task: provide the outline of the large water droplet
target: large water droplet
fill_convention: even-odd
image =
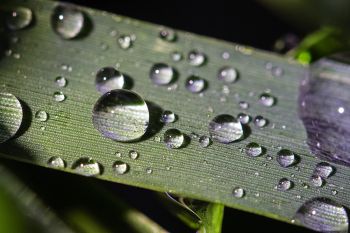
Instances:
[[[275,97],[268,93],[265,93],[261,94],[259,98],[259,102],[263,105],[267,107],[272,107],[275,103]]]
[[[21,104],[17,98],[13,95],[9,93],[4,92],[0,92],[0,143],[2,143],[8,140],[14,136],[16,134],[20,127],[22,122],[23,116],[23,112]]]
[[[65,168],[65,162],[61,157],[55,156],[53,157],[52,157],[49,159],[47,165],[48,163],[48,166],[55,168]]]
[[[120,89],[124,88],[125,83],[125,79],[123,74],[117,70],[112,67],[104,67],[99,70],[96,75],[95,83],[97,91],[98,91],[103,94],[109,91],[116,89]]]
[[[99,163],[94,160],[91,158],[80,158],[72,165],[72,169],[77,173],[86,176],[94,176],[99,175],[102,173],[102,169]]]
[[[167,147],[171,149],[175,149],[179,148],[184,144],[185,140],[185,138],[182,132],[176,129],[168,129],[164,134],[164,141]]]
[[[129,165],[127,163],[120,161],[116,161],[115,163],[114,161],[113,167],[112,165],[114,171],[116,175],[122,175],[128,172],[129,168]]]
[[[245,190],[243,188],[239,187],[236,187],[234,188],[232,193],[234,197],[239,198],[240,198],[244,197],[245,193]]]
[[[35,118],[40,121],[43,122],[47,121],[48,117],[48,116],[47,112],[43,111],[44,110],[40,110],[35,113]]]
[[[282,191],[286,191],[292,188],[293,186],[293,182],[287,179],[288,178],[283,178],[281,179],[280,179],[276,187],[277,190]]]
[[[343,206],[327,198],[315,198],[306,202],[300,207],[295,216],[295,217],[300,223],[306,227],[316,231],[323,232],[348,232],[349,221],[346,210]]]
[[[256,157],[261,155],[263,151],[262,147],[257,143],[253,142],[252,142],[248,144],[247,143],[245,150],[245,151],[247,155],[252,157]]]
[[[277,153],[277,157],[276,159],[279,164],[283,167],[288,167],[296,163],[296,158],[295,154],[291,151],[286,149],[282,149]]]
[[[120,89],[108,92],[99,98],[93,109],[93,123],[95,128],[104,136],[111,139],[124,142],[137,140],[145,134],[149,123],[149,111],[146,102],[137,94],[131,91]]]
[[[228,143],[236,141],[242,138],[244,132],[241,124],[237,119],[230,115],[224,114],[216,116],[214,119],[213,118],[209,124],[209,132],[212,139],[221,143]]]
[[[206,60],[206,55],[204,53],[194,50],[192,51],[190,51],[188,55],[188,61],[190,65],[195,66],[200,66],[204,64]]]
[[[31,23],[33,19],[33,14],[31,10],[31,9],[23,7],[17,7],[7,14],[6,19],[6,24],[9,29],[14,30],[19,30],[28,27]]]
[[[84,27],[85,19],[83,12],[76,8],[75,6],[67,4],[60,4],[55,8],[51,17],[51,23],[53,28],[56,33],[64,39],[72,39],[77,37],[82,31]]]
[[[170,66],[166,64],[162,63],[158,63],[154,65],[153,66],[150,71],[150,78],[154,84],[159,85],[167,85],[171,83],[176,77],[176,73],[174,69]]]
[[[321,162],[316,165],[316,166],[313,173],[314,175],[319,176],[325,179],[332,175],[335,171],[335,168],[328,163],[326,162]]]
[[[232,83],[236,81],[238,76],[238,74],[237,70],[231,67],[229,67],[225,66],[220,69],[218,73],[218,79],[223,81],[227,83]]]
[[[187,78],[185,85],[186,89],[193,93],[199,93],[203,91],[206,87],[206,80],[203,79],[197,76],[193,75],[191,75],[191,76]]]
[[[176,118],[176,116],[172,111],[166,110],[162,112],[160,121],[164,123],[171,123],[175,122]]]

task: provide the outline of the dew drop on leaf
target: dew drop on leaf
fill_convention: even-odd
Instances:
[[[86,176],[96,176],[101,174],[102,173],[102,169],[100,164],[91,158],[84,157],[79,159],[72,165],[72,169],[77,173]]]
[[[129,165],[126,163],[121,161],[118,161],[114,162],[114,163],[112,167],[114,171],[115,174],[118,175],[122,175],[128,172],[129,168]]]
[[[123,74],[117,70],[112,67],[104,67],[99,70],[96,75],[95,83],[97,91],[98,91],[103,94],[109,91],[116,89],[123,89],[125,85],[125,79]]]
[[[164,134],[164,142],[168,148],[173,149],[177,149],[184,145],[185,139],[185,138],[182,132],[176,129],[168,129]]]
[[[175,80],[176,76],[176,73],[174,69],[170,66],[166,64],[162,63],[158,63],[153,65],[150,71],[150,78],[154,84],[159,85],[168,85]]]
[[[210,121],[209,126],[209,132],[212,139],[221,143],[225,143],[225,144],[233,142],[238,140],[242,138],[244,133],[243,130],[241,123],[235,118],[232,116],[227,114],[223,114],[217,116]]]
[[[6,16],[6,23],[7,27],[11,30],[18,30],[23,29],[27,27],[32,23],[33,19],[33,14],[31,9],[23,7],[17,7],[9,12]]]

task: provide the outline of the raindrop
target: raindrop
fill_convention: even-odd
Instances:
[[[287,179],[288,178],[283,178],[281,179],[280,179],[276,187],[277,190],[282,191],[286,191],[292,188],[293,186],[293,182]]]
[[[94,127],[104,136],[113,140],[124,142],[137,140],[145,134],[149,123],[149,111],[146,103],[137,93],[128,90],[118,89],[106,93],[98,99],[93,109],[93,113],[92,115]]]
[[[268,93],[264,93],[262,94],[261,94],[259,98],[259,102],[263,105],[267,107],[272,107],[275,103],[275,97],[271,95]]]
[[[66,97],[63,93],[59,91],[60,92],[55,92],[53,96],[55,101],[57,102],[61,102],[65,100],[66,98]]]
[[[201,136],[199,139],[200,146],[204,148],[208,147],[211,143],[211,139],[207,136]]]
[[[348,232],[349,221],[346,210],[344,207],[332,200],[327,198],[315,198],[306,202],[300,207],[296,213],[295,218],[304,226],[310,229],[320,232]]]
[[[166,28],[162,28],[159,33],[159,37],[163,40],[170,42],[171,42],[175,41],[177,36],[176,33],[173,29]]]
[[[95,83],[97,91],[98,91],[103,94],[112,90],[117,89],[123,89],[125,85],[125,79],[123,74],[117,70],[112,67],[104,67],[99,70],[96,75]]]
[[[263,151],[262,147],[257,143],[253,142],[252,142],[248,144],[247,144],[245,148],[245,151],[246,155],[253,157],[256,157],[261,155]]]
[[[320,177],[325,179],[332,175],[335,171],[335,168],[328,163],[326,162],[321,162],[317,164],[314,170],[313,174]]]
[[[162,112],[161,116],[160,121],[164,123],[171,123],[175,122],[176,118],[176,116],[172,111],[166,110]]]
[[[283,167],[288,167],[296,163],[296,158],[295,154],[291,151],[286,149],[282,149],[277,153],[277,157],[276,159],[279,164]]]
[[[33,19],[33,14],[31,10],[31,9],[23,7],[17,7],[7,14],[6,19],[6,24],[9,29],[14,30],[19,30],[28,27],[31,23]]]
[[[231,67],[225,66],[220,69],[217,76],[219,80],[223,81],[227,83],[232,83],[236,81],[238,76],[238,74],[237,70]]]
[[[47,165],[48,163],[48,166],[55,168],[65,168],[65,161],[61,158],[57,156],[53,156],[55,157],[52,157],[49,159]]]
[[[188,61],[190,65],[195,66],[201,66],[205,63],[206,59],[206,55],[204,53],[194,50],[193,50],[189,52],[188,57]]]
[[[85,22],[85,18],[83,12],[76,8],[75,6],[66,4],[60,4],[55,8],[51,17],[51,23],[52,27],[54,30],[61,38],[66,39],[72,39],[77,37],[83,30]]]
[[[237,116],[237,117],[241,123],[242,124],[248,124],[250,121],[250,116],[247,114],[243,113],[239,113]]]
[[[0,122],[1,120],[0,129],[0,143],[2,143],[8,140],[14,136],[16,134],[20,127],[22,122],[23,116],[23,112],[21,104],[17,98],[13,95],[9,93],[4,92],[0,92]]]
[[[238,140],[242,138],[243,136],[243,129],[241,124],[237,119],[230,115],[224,114],[217,116],[210,121],[209,126],[209,132],[212,139],[221,143],[225,143],[225,144],[233,142]]]
[[[58,87],[65,87],[67,85],[67,81],[66,78],[62,77],[63,76],[58,76],[57,78],[56,76],[55,82]]]
[[[35,113],[35,118],[40,121],[42,122],[46,122],[48,118],[48,116],[47,112],[43,111],[44,110],[40,110]]]
[[[242,109],[248,109],[249,108],[249,104],[248,103],[244,101],[240,101],[239,103],[239,107]]]
[[[129,165],[126,163],[121,161],[118,161],[114,162],[114,163],[112,167],[114,171],[115,174],[118,175],[122,175],[126,173],[129,169]]]
[[[199,93],[203,91],[206,87],[206,80],[203,79],[197,76],[193,75],[192,75],[186,80],[186,84],[185,85],[186,89],[193,93]]]
[[[256,126],[260,128],[264,127],[266,126],[268,122],[267,119],[266,119],[262,116],[259,115],[254,118],[254,122],[255,126]]]
[[[164,134],[164,141],[167,147],[171,149],[175,149],[179,148],[184,144],[185,140],[185,138],[182,132],[176,129],[168,129]]]
[[[318,187],[320,187],[324,185],[324,179],[320,176],[316,175],[312,175],[310,180],[313,186]]]
[[[118,37],[117,41],[119,45],[120,48],[124,49],[128,49],[132,46],[133,42],[132,37],[129,35],[122,35]]]
[[[166,64],[162,63],[158,63],[154,65],[153,65],[150,71],[150,78],[154,84],[159,85],[168,85],[176,79],[176,71],[170,66]]]
[[[183,55],[179,52],[177,51],[173,51],[175,52],[171,53],[171,57],[173,61],[177,62],[182,60],[183,59]]]
[[[86,176],[94,176],[99,175],[103,172],[102,171],[100,164],[95,161],[91,158],[88,158],[84,157],[86,158],[81,158],[76,161],[72,166],[72,169],[77,173]]]
[[[232,193],[234,197],[238,198],[242,198],[245,194],[245,192],[243,188],[239,187],[236,187],[234,188]]]
[[[139,153],[137,151],[133,150],[132,150],[130,151],[129,152],[129,157],[134,160],[135,160],[139,157]]]

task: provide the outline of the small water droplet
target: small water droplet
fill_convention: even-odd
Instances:
[[[183,58],[183,57],[182,53],[178,52],[179,51],[175,51],[171,53],[171,59],[176,62],[178,62],[182,60]]]
[[[175,31],[173,29],[167,28],[162,28],[159,33],[159,37],[163,40],[170,42],[171,42],[175,41],[177,36]]]
[[[130,151],[129,152],[129,157],[134,160],[135,160],[139,157],[139,153],[137,151],[133,150],[132,150]]]
[[[55,92],[53,96],[55,101],[57,102],[61,102],[65,100],[66,98],[66,97],[62,92],[58,91],[59,92]]]
[[[128,90],[118,89],[106,93],[98,99],[93,109],[93,123],[95,128],[104,136],[113,140],[124,142],[137,140],[145,134],[149,123],[149,111],[146,102],[136,93]]]
[[[276,98],[270,94],[268,93],[265,93],[261,94],[259,98],[259,102],[263,105],[267,107],[271,107],[275,104],[275,100]]]
[[[64,160],[61,157],[55,156],[53,157],[52,157],[48,160],[47,165],[48,163],[48,166],[55,168],[65,168],[66,165],[64,164],[66,164]]]
[[[18,30],[23,29],[29,26],[33,20],[33,14],[31,9],[23,7],[18,7],[14,9],[6,15],[6,24],[9,29],[14,30]]]
[[[163,111],[161,116],[160,121],[164,123],[171,123],[175,122],[176,118],[176,116],[172,111],[166,110],[164,111]]]
[[[245,148],[245,151],[246,155],[253,157],[256,157],[261,155],[263,151],[261,146],[258,143],[252,142],[248,144],[247,144]]]
[[[276,187],[277,190],[281,191],[285,191],[290,190],[293,186],[293,182],[289,180],[286,178],[281,178],[278,183]]]
[[[187,90],[188,90],[193,93],[199,93],[203,91],[206,87],[206,80],[203,79],[197,76],[193,75],[191,75],[191,76],[187,78],[185,86]]]
[[[308,184],[304,183],[302,183],[302,187],[305,189],[309,189],[310,187]]]
[[[152,174],[153,171],[152,168],[146,168],[146,173],[148,174]]]
[[[161,138],[159,136],[155,136],[154,139],[155,142],[160,142],[161,140]]]
[[[131,46],[132,48],[133,42],[133,41],[130,35],[122,35],[118,37],[117,41],[120,48],[125,50],[130,48]]]
[[[22,58],[21,57],[21,54],[17,53],[13,53],[13,58],[18,59]]]
[[[112,67],[104,67],[99,70],[96,75],[95,83],[97,91],[98,91],[103,94],[109,91],[116,89],[123,89],[125,85],[125,79],[123,74],[117,70]]]
[[[2,143],[8,140],[14,136],[16,134],[20,127],[22,123],[23,115],[23,110],[20,102],[13,94],[4,92],[0,92],[0,123],[1,121],[0,128],[0,143]]]
[[[284,72],[282,68],[281,67],[273,66],[271,69],[271,74],[276,77],[278,77],[282,76]]]
[[[326,162],[321,162],[316,165],[316,166],[313,173],[314,175],[319,176],[325,179],[332,175],[335,171],[335,168],[328,163]]]
[[[85,18],[83,12],[76,8],[75,6],[67,4],[60,4],[55,8],[51,17],[51,24],[53,29],[61,38],[66,39],[72,39],[78,37],[78,36],[83,30],[85,23]]]
[[[44,110],[40,110],[35,113],[35,118],[40,121],[42,122],[46,122],[48,118],[48,116],[47,112],[43,111]]]
[[[312,175],[310,179],[311,182],[313,186],[318,187],[320,187],[324,185],[324,179],[320,176],[316,175]]]
[[[154,84],[159,85],[168,85],[173,82],[176,78],[176,71],[170,66],[166,64],[162,63],[157,63],[153,65],[150,71],[150,78]]]
[[[129,168],[129,165],[126,163],[121,161],[118,161],[114,162],[112,167],[114,171],[115,174],[118,175],[122,175],[128,172]]]
[[[242,109],[248,109],[249,108],[249,104],[248,103],[244,101],[240,101],[239,103],[239,107]]]
[[[224,60],[228,60],[230,57],[230,53],[226,51],[224,51],[221,55],[221,56]]]
[[[222,114],[217,116],[210,121],[209,126],[209,132],[212,139],[221,143],[225,143],[225,144],[233,142],[238,140],[242,138],[244,133],[243,130],[241,123],[235,118],[233,116],[225,114]]]
[[[227,83],[232,83],[236,81],[238,77],[238,73],[237,70],[231,67],[225,66],[220,69],[217,76],[219,80],[223,81]]]
[[[193,50],[189,52],[188,57],[188,61],[190,65],[195,66],[201,66],[205,63],[206,59],[206,55],[204,53],[194,50]]]
[[[320,232],[348,232],[349,222],[346,209],[342,206],[334,201],[327,198],[321,198],[312,199],[306,202],[300,207],[296,213],[295,218],[304,226],[310,229]]]
[[[239,187],[236,187],[234,188],[232,193],[234,197],[239,198],[240,198],[244,197],[245,193],[245,190],[243,188]]]
[[[334,196],[338,194],[338,191],[334,189],[332,190],[331,191],[332,195],[334,195]]]
[[[167,147],[171,149],[177,149],[181,147],[184,143],[185,142],[185,138],[182,132],[176,129],[168,129],[164,134],[164,141]]]
[[[118,151],[116,153],[115,151],[115,155],[117,158],[121,158],[122,157],[122,153]]]
[[[199,139],[200,146],[204,148],[208,147],[211,143],[211,139],[207,136],[201,136]]]
[[[77,173],[86,176],[93,176],[100,175],[102,172],[100,164],[91,158],[80,158],[72,165],[72,169]]]
[[[241,123],[242,124],[247,124],[249,123],[251,118],[250,117],[248,114],[243,113],[239,113],[237,116],[237,117]]]
[[[295,154],[291,151],[286,149],[282,149],[277,153],[277,157],[276,159],[279,164],[283,167],[288,167],[296,163],[296,158]]]
[[[58,87],[65,87],[67,85],[67,81],[65,77],[61,76],[57,76],[59,77],[56,77],[55,82]]]
[[[266,119],[262,116],[259,115],[254,118],[254,122],[255,126],[256,126],[260,128],[264,127],[266,126],[268,122],[267,119]]]

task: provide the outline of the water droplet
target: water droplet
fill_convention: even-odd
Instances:
[[[179,148],[184,144],[185,140],[185,138],[181,131],[180,131],[176,129],[168,129],[164,134],[164,141],[167,147],[171,149],[175,149]]]
[[[199,93],[203,91],[206,87],[206,80],[203,79],[197,76],[193,75],[192,75],[186,80],[186,84],[185,85],[186,89],[193,93]]]
[[[128,49],[132,46],[133,42],[133,41],[130,35],[122,35],[118,37],[117,41],[119,45],[120,48],[124,49]]]
[[[49,159],[47,165],[48,163],[48,166],[55,168],[65,168],[66,164],[65,166],[65,161],[61,158],[57,156],[53,156],[55,157],[52,157]]]
[[[282,76],[284,72],[282,68],[281,67],[273,66],[271,69],[271,74],[276,77],[278,77]]]
[[[263,105],[267,107],[272,107],[275,103],[275,97],[271,95],[268,93],[264,93],[262,94],[261,94],[259,98],[259,102]]]
[[[286,149],[282,149],[277,153],[277,157],[276,159],[279,164],[283,167],[288,167],[296,163],[296,158],[295,154],[291,151]]]
[[[159,136],[155,136],[154,139],[155,142],[160,142],[161,140],[161,138]]]
[[[261,155],[263,151],[262,147],[257,143],[253,142],[252,142],[248,144],[247,144],[245,148],[245,151],[247,155],[252,157],[256,157]]]
[[[63,93],[59,91],[60,92],[55,92],[53,96],[55,101],[57,102],[61,102],[65,100],[66,98],[66,97]]]
[[[171,29],[167,28],[162,28],[159,33],[159,37],[163,40],[170,42],[171,42],[175,41],[177,36],[175,31]]]
[[[221,55],[221,56],[224,60],[228,60],[230,57],[230,53],[226,51],[224,51]]]
[[[23,7],[17,7],[7,14],[6,19],[6,24],[9,29],[14,30],[19,30],[28,27],[31,23],[33,19],[33,14],[31,10],[31,9]]]
[[[133,150],[132,150],[130,151],[129,152],[129,157],[134,160],[135,160],[139,157],[139,153],[137,151]]]
[[[298,210],[295,217],[302,225],[313,230],[320,232],[348,232],[349,221],[346,210],[343,206],[327,198],[314,198],[304,203]]]
[[[43,122],[47,121],[48,117],[48,116],[47,112],[43,111],[44,110],[40,110],[35,113],[35,118],[40,121]]]
[[[243,113],[239,113],[237,116],[237,117],[241,123],[242,124],[248,124],[250,121],[250,116],[247,114]]]
[[[188,61],[190,65],[195,66],[201,66],[205,63],[206,59],[206,55],[204,53],[194,50],[193,50],[189,52],[188,57]]]
[[[244,132],[241,124],[237,119],[230,115],[224,114],[216,116],[214,119],[213,118],[209,124],[209,132],[212,139],[221,143],[228,143],[236,141],[243,137]]]
[[[249,104],[248,103],[244,101],[240,101],[239,103],[239,107],[242,109],[248,109],[249,108]]]
[[[104,67],[99,70],[96,75],[95,83],[97,91],[98,91],[103,94],[109,91],[116,89],[123,89],[125,85],[125,79],[123,74],[117,70],[112,67]]]
[[[146,173],[148,174],[152,174],[153,171],[152,168],[146,168]]]
[[[260,116],[256,116],[254,119],[254,123],[255,125],[256,126],[260,128],[264,127],[266,126],[268,122],[267,119],[266,119],[262,116],[258,115]]]
[[[51,17],[51,23],[52,27],[54,30],[61,38],[66,39],[71,39],[75,38],[82,32],[84,27],[85,19],[83,12],[76,8],[75,6],[67,4],[60,4],[55,8]]]
[[[338,191],[333,189],[334,190],[331,190],[332,195],[334,195],[334,196],[338,194]]]
[[[56,76],[55,82],[58,87],[65,87],[67,85],[67,81],[66,78],[62,77],[63,76],[58,76],[57,78]]]
[[[95,128],[104,136],[113,140],[123,142],[136,140],[142,137],[146,132],[149,122],[149,111],[146,102],[137,94],[131,91],[121,89],[117,89],[106,93],[98,99],[93,110],[93,123]]]
[[[118,151],[115,153],[115,155],[117,158],[121,158],[122,157],[122,153]]]
[[[93,176],[100,175],[102,172],[100,164],[95,161],[91,158],[80,158],[72,165],[72,169],[77,173],[86,176]]]
[[[176,79],[176,71],[170,66],[166,64],[162,63],[158,63],[154,65],[153,66],[150,71],[150,78],[154,84],[159,85],[168,85]]]
[[[302,183],[302,187],[305,189],[309,189],[310,187],[308,184],[304,183]]]
[[[179,52],[177,51],[173,51],[175,52],[171,53],[171,57],[173,61],[177,62],[182,60],[183,59],[183,55]]]
[[[129,168],[129,165],[126,163],[121,161],[118,161],[114,162],[114,163],[112,167],[114,171],[115,174],[118,175],[122,175],[128,172]]]
[[[207,136],[201,136],[199,139],[200,146],[204,148],[208,147],[211,143],[211,139]]]
[[[176,116],[172,111],[166,110],[164,111],[162,112],[164,113],[162,113],[160,121],[164,123],[171,123],[175,122],[176,118]]]
[[[4,92],[0,92],[0,122],[1,120],[0,129],[0,143],[2,143],[8,140],[14,136],[16,134],[20,127],[22,122],[23,116],[23,112],[21,104],[19,100],[13,95],[9,93]]]
[[[287,179],[288,178],[283,178],[281,179],[280,179],[276,187],[277,190],[282,191],[286,191],[292,188],[293,186],[293,182]]]
[[[236,187],[234,188],[232,193],[234,197],[238,198],[242,198],[245,194],[245,192],[243,188],[239,187]]]
[[[219,80],[223,81],[227,83],[232,83],[236,81],[238,76],[238,74],[237,70],[231,67],[225,66],[220,69],[217,76]]]
[[[320,187],[324,185],[324,179],[320,176],[316,175],[312,175],[310,180],[313,186],[318,187]]]
[[[321,162],[317,164],[314,170],[313,174],[320,177],[325,179],[332,175],[335,171],[335,168],[328,163],[326,162]]]

